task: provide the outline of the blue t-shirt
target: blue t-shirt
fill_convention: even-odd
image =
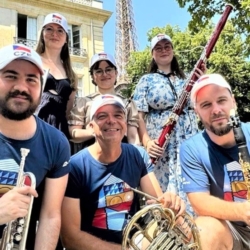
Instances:
[[[133,216],[138,209],[138,199],[130,187],[137,188],[140,184],[141,178],[153,170],[152,165],[148,164],[150,160],[145,150],[140,147],[128,144],[121,144],[122,152],[120,156],[115,162],[108,164],[101,163],[93,158],[89,152],[87,147],[71,157],[70,164],[71,169],[70,171],[68,184],[65,196],[73,198],[80,199],[81,219],[81,230],[86,231],[96,236],[105,240],[118,243],[122,243],[122,231],[130,217]]]
[[[183,181],[184,191],[188,193],[191,192],[210,192],[211,195],[218,197],[227,201],[244,202],[247,198],[247,191],[241,166],[239,163],[239,153],[238,146],[236,145],[230,148],[224,148],[214,143],[209,137],[205,130],[203,132],[196,135],[185,141],[180,148],[180,154],[181,164],[183,171]],[[250,148],[250,124],[241,123],[241,126],[246,139],[248,152]]]
[[[6,137],[0,133],[0,196],[15,186],[21,160],[21,154],[20,149],[25,148],[31,150],[26,157],[24,165],[24,171],[34,173],[36,180],[36,189],[38,193],[38,198],[35,198],[33,204],[31,220],[29,228],[29,232],[26,249],[29,250],[33,250],[34,246],[36,222],[39,218],[45,183],[45,178],[58,178],[68,174],[70,168],[69,168],[68,164],[70,157],[70,152],[69,143],[63,133],[43,121],[34,115],[37,124],[37,128],[34,136],[27,140],[15,140]],[[3,225],[0,229],[0,236],[2,234]]]

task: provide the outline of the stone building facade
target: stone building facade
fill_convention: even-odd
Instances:
[[[99,0],[38,0],[0,0],[0,47],[15,43],[22,43],[35,49],[45,16],[50,13],[54,12],[62,14],[67,19],[69,26],[70,51],[73,68],[77,75],[79,80],[78,85],[78,96],[83,96],[95,92],[95,87],[91,82],[89,74],[89,66],[91,57],[95,54],[104,50],[103,33],[103,27],[111,15],[112,13],[103,9],[103,2]]]

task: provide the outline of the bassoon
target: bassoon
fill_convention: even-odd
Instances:
[[[196,68],[201,69],[201,65],[207,61],[225,25],[230,13],[233,9],[233,5],[227,4],[225,9],[208,42],[204,48],[200,58],[197,62],[193,70],[188,77],[185,82],[183,89],[168,118],[166,122],[163,127],[162,131],[158,139],[158,143],[160,147],[166,149],[171,137],[172,132],[176,124],[179,117],[183,110],[185,105],[189,99],[190,93],[195,82],[198,79],[195,73]],[[152,162],[154,162],[158,159],[152,158]]]

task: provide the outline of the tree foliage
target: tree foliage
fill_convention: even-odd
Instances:
[[[242,120],[247,122],[250,112],[250,91],[248,79],[250,79],[250,63],[246,58],[246,51],[247,47],[242,38],[236,31],[232,23],[228,22],[221,35],[207,63],[208,73],[216,72],[224,75],[231,85],[238,104],[238,111]],[[205,28],[194,34],[188,27],[185,31],[181,31],[179,27],[167,25],[161,28],[155,27],[148,32],[148,40],[150,41],[156,34],[161,33],[167,34],[172,38],[174,46],[174,52],[177,57],[182,69],[187,73],[191,72],[200,57],[205,46],[210,38],[214,28],[214,26],[210,22]],[[148,47],[140,52],[132,52],[127,68],[128,75],[130,76],[131,82],[128,89],[123,94],[130,96],[133,91],[136,84],[141,76],[147,72],[147,68],[151,59],[151,55],[150,48]]]
[[[250,31],[250,0],[230,0],[226,1],[218,0],[176,0],[181,8],[186,7],[191,16],[191,20],[189,23],[189,27],[191,31],[195,33],[204,28],[216,14],[221,15],[225,8],[225,3],[233,5],[234,9],[230,16],[232,21],[233,26],[235,27],[239,34],[243,34],[246,38],[246,42],[248,45],[247,51],[250,56],[250,39],[249,35]]]

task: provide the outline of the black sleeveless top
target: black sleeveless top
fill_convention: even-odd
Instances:
[[[60,130],[65,134],[68,139],[69,137],[68,126],[66,116],[67,103],[72,92],[72,89],[70,85],[70,80],[66,78],[67,79],[56,79],[49,73],[42,96],[40,104],[36,111],[36,115],[43,120]],[[48,90],[54,90],[57,94],[52,93]]]

